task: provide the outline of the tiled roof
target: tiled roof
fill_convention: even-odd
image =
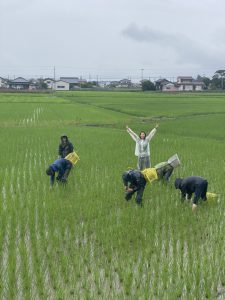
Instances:
[[[170,81],[164,78],[161,78],[155,81],[157,83],[166,82],[170,82]]]
[[[64,81],[71,84],[75,84],[76,82],[76,84],[80,82],[79,78],[77,77],[60,77],[60,80]]]
[[[29,82],[29,81],[21,77],[19,77],[13,80],[11,80],[11,83],[23,83],[26,84],[24,83],[28,84]]]

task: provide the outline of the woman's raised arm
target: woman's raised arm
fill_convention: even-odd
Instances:
[[[126,127],[127,131],[131,137],[135,142],[137,142],[139,138],[137,134],[131,130],[127,125]]]
[[[155,129],[154,127],[146,137],[146,140],[150,141],[152,139],[156,132],[159,125],[157,123],[155,127]]]

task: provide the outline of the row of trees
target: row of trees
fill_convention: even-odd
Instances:
[[[209,77],[203,76],[198,75],[196,79],[199,81],[202,81],[204,84],[204,89],[207,90],[224,90],[225,88],[225,70],[217,70],[214,74],[211,80]],[[156,89],[154,83],[149,80],[143,80],[141,84],[142,86],[142,90],[145,91],[150,90],[148,91],[153,91]]]
[[[207,77],[198,75],[197,79],[201,80],[203,81],[205,85],[205,89],[210,89],[215,90],[219,89],[224,90],[225,88],[225,70],[217,70],[214,74],[212,78],[213,79],[211,79]]]

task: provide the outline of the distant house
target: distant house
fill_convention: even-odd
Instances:
[[[177,79],[178,92],[179,91],[202,91],[204,88],[204,83],[201,81],[199,81],[192,78],[194,77],[188,76],[179,76]]]
[[[0,77],[0,88],[7,88],[7,86],[8,80],[4,78]]]
[[[53,85],[54,89],[55,90],[62,91],[66,91],[70,90],[70,84],[68,82],[61,80],[57,80],[59,81],[55,81]]]
[[[30,89],[29,88],[30,82],[27,80],[21,77],[19,77],[17,78],[9,81],[9,88],[20,90]]]
[[[98,81],[98,85],[103,88],[108,87],[110,85],[110,81]]]
[[[78,88],[80,88],[81,84],[86,83],[87,83],[87,81],[83,79],[79,79],[78,77],[60,77],[60,80],[64,81],[68,83],[69,83],[69,88],[70,90]]]
[[[43,80],[46,85],[47,83],[47,87],[48,89],[52,89],[54,84],[54,79],[50,78],[46,78]]]
[[[161,79],[161,78],[157,80],[156,79],[155,84],[156,90],[161,90],[162,91],[164,86],[168,84],[168,83],[172,83],[171,82],[164,78]]]
[[[123,79],[119,81],[118,86],[119,87],[124,88],[128,88],[132,86],[132,83],[130,79]]]
[[[103,88],[112,88],[119,87],[120,85],[120,81],[98,81],[98,85]]]
[[[30,82],[29,86],[29,90],[31,91],[39,89],[39,85],[38,82],[37,82],[33,79],[31,79]]]
[[[176,83],[168,82],[168,83],[163,85],[162,87],[162,91],[165,92],[174,92],[178,91],[178,87]]]

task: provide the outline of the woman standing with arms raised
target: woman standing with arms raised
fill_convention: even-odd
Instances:
[[[152,139],[156,132],[158,127],[158,124],[157,124],[154,129],[153,128],[147,136],[146,137],[146,133],[143,131],[140,132],[139,136],[134,132],[127,126],[126,127],[127,131],[132,138],[136,143],[135,152],[135,154],[138,158],[137,166],[139,170],[144,170],[145,168],[149,168],[151,167],[150,156],[150,150],[149,143],[151,139]]]

